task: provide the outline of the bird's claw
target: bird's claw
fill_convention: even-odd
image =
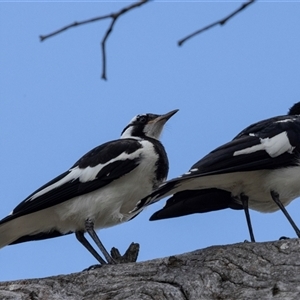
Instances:
[[[83,272],[86,271],[94,270],[102,267],[104,265],[98,264],[94,265],[93,265],[83,270]]]
[[[283,240],[290,239],[290,238],[285,236],[281,236],[279,239],[279,240]]]

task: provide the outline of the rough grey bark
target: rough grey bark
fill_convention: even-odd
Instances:
[[[197,300],[202,299],[300,299],[300,238],[273,242],[259,243],[244,243],[222,246],[215,246],[180,255],[138,263],[123,264],[114,266],[108,265],[95,270],[40,279],[34,279],[0,283],[0,299],[26,299],[30,300],[45,299],[92,299],[115,300],[126,299],[130,300],[157,299],[173,299],[180,300],[193,299]]]

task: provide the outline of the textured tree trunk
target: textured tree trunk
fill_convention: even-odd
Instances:
[[[0,282],[0,299],[28,299],[32,300],[43,299],[106,299],[128,299],[132,300],[151,299],[193,299],[197,300],[204,299],[300,299],[300,239],[295,239],[261,243],[244,243],[222,246],[215,246],[180,255],[138,263],[121,264],[113,266],[109,265],[94,270],[71,274],[40,279],[22,280],[11,282]]]

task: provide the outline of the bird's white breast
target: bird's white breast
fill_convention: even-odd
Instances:
[[[79,196],[53,207],[61,222],[59,222],[63,228],[58,229],[62,231],[66,231],[84,229],[84,221],[88,218],[94,221],[96,228],[100,228],[109,227],[128,220],[136,214],[129,214],[139,200],[151,192],[153,188],[154,178],[158,156],[154,149],[153,145],[147,141],[141,141],[143,147],[140,151],[140,163],[135,169],[104,187],[87,194]]]

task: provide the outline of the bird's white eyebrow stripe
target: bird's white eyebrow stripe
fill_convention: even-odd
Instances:
[[[260,144],[256,145],[240,150],[234,152],[232,156],[235,156],[253,153],[257,151],[264,150],[272,157],[276,157],[286,152],[291,153],[296,148],[291,145],[286,131],[284,131],[279,134],[274,136],[271,138],[260,138]]]
[[[79,179],[79,181],[83,183],[86,182],[94,180],[101,169],[106,166],[115,161],[120,161],[128,159],[132,159],[132,160],[140,156],[140,155],[143,151],[143,147],[141,147],[134,152],[129,154],[124,152],[122,153],[118,156],[114,158],[103,164],[99,164],[94,167],[87,167],[83,169],[81,169],[77,166],[69,170],[70,172],[64,177],[58,181],[47,187],[39,191],[33,195],[28,199],[25,201],[31,201],[52,190],[59,187],[68,182],[75,181],[73,180]]]

